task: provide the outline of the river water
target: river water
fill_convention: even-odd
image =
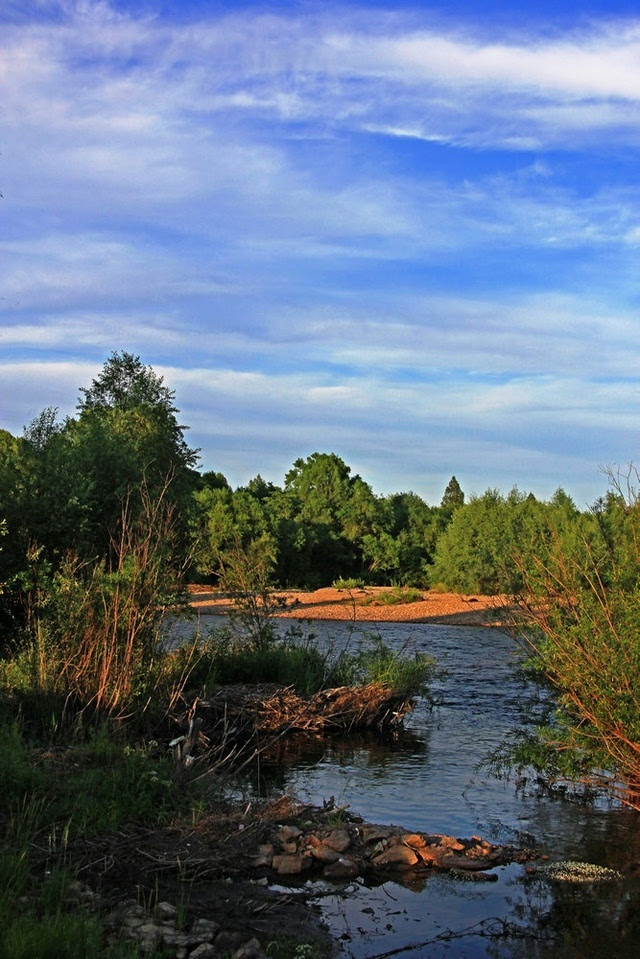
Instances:
[[[318,806],[330,798],[373,823],[393,823],[411,830],[468,837],[477,834],[493,842],[532,846],[553,860],[578,860],[621,870],[624,878],[613,882],[580,883],[552,882],[517,865],[497,868],[497,883],[470,882],[437,872],[409,888],[389,881],[373,889],[354,882],[345,896],[326,895],[320,900],[323,913],[350,959],[369,959],[391,953],[411,957],[478,959],[505,957],[576,959],[636,957],[640,952],[640,842],[639,815],[601,799],[590,803],[550,793],[534,780],[499,779],[478,765],[513,729],[536,721],[542,714],[544,694],[518,671],[519,651],[510,637],[498,629],[431,625],[374,623],[375,632],[394,648],[427,653],[436,659],[438,674],[431,686],[432,702],[420,700],[400,733],[389,737],[360,736],[286,744],[280,754],[261,768],[263,788],[277,792],[286,790]],[[310,627],[321,645],[339,647],[359,642],[349,623],[315,622]]]

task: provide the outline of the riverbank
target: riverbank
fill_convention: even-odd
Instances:
[[[317,620],[332,620],[358,622],[406,622],[448,625],[501,626],[508,619],[509,609],[506,597],[440,592],[429,590],[420,591],[420,598],[410,602],[385,602],[392,590],[386,587],[371,587],[352,589],[339,589],[327,587],[313,591],[282,590],[274,592],[274,615],[283,618]],[[233,601],[229,596],[211,590],[209,586],[191,585],[189,589],[189,604],[201,613],[215,615],[226,615],[234,609]]]
[[[113,863],[114,842],[103,849],[93,841],[80,864],[84,881],[73,889],[95,908],[103,910],[113,896],[117,902],[106,912],[106,928],[112,930],[111,942],[129,940],[147,955],[155,950],[172,959],[264,959],[268,956],[290,959],[308,954],[325,959],[338,955],[338,945],[321,919],[318,903],[325,897],[347,895],[355,879],[361,889],[390,880],[406,888],[421,889],[430,875],[442,871],[459,880],[485,883],[498,880],[494,868],[510,863],[525,863],[536,856],[531,850],[503,845],[493,845],[477,836],[468,839],[407,831],[398,826],[370,824],[329,802],[320,809],[284,796],[273,802],[230,805],[198,820],[189,828],[175,826],[117,838],[118,863]]]

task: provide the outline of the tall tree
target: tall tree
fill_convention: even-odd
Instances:
[[[464,504],[465,499],[465,495],[460,486],[457,478],[453,474],[445,490],[441,502],[441,507],[454,509]]]

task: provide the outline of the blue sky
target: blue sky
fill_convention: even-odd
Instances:
[[[453,473],[467,493],[516,485],[546,498],[561,484],[584,506],[606,489],[601,467],[637,459],[640,254],[640,13],[637,1],[567,3],[241,2],[9,0],[0,15],[0,190],[0,425],[16,433],[48,404],[72,415],[80,386],[88,385],[112,350],[136,352],[174,388],[191,443],[202,448],[202,468],[220,470],[237,486],[258,473],[280,484],[294,459],[317,450],[338,453],[380,493],[412,489],[436,503]]]

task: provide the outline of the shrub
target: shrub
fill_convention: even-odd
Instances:
[[[555,772],[596,782],[604,781],[613,789],[624,783],[623,799],[637,809],[640,805],[640,499],[630,480],[638,475],[631,471],[623,496],[619,477],[611,476],[615,494],[595,506],[591,524],[580,529],[556,528],[546,544],[542,543],[534,566],[522,568],[524,588],[519,598],[520,617],[512,626],[529,652],[532,664],[559,692],[559,708],[554,726],[539,730],[538,738]]]

